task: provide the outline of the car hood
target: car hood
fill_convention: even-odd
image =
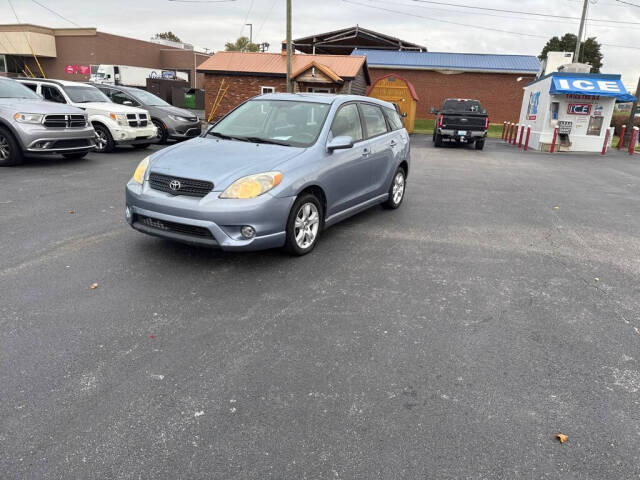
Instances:
[[[91,111],[103,112],[128,114],[133,113],[142,113],[147,114],[146,110],[138,108],[114,103],[110,102],[86,102],[88,103],[75,104],[77,107]]]
[[[172,106],[149,105],[148,107],[155,110],[159,111],[168,115],[172,115],[185,117],[189,118],[196,117],[196,114],[188,110],[187,110]]]
[[[214,183],[214,191],[221,191],[228,187],[232,182],[243,176],[275,170],[280,163],[291,159],[303,152],[304,148],[299,148],[221,139],[203,137],[199,137],[167,148],[151,156],[150,171],[172,176],[210,181]]]
[[[50,114],[78,114],[83,113],[81,109],[68,105],[56,103],[38,99],[10,98],[2,98],[0,101],[0,107],[5,107],[14,109],[16,112]]]

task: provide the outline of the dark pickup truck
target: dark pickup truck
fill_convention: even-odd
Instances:
[[[433,140],[436,147],[442,146],[443,140],[454,141],[457,143],[475,143],[475,150],[482,150],[484,146],[489,124],[489,118],[487,112],[482,107],[479,101],[471,99],[446,99],[440,109],[436,111],[432,106],[431,113],[436,114],[434,133]]]

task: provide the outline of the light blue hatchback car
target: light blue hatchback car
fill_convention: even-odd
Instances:
[[[126,189],[126,219],[132,227],[142,232],[178,241],[230,250],[253,250],[281,247],[296,255],[304,255],[314,248],[323,229],[377,203],[394,210],[403,202],[410,159],[410,141],[401,119],[391,103],[360,96],[312,94],[267,94],[248,100],[232,111],[200,137],[163,149],[144,159],[138,166]]]

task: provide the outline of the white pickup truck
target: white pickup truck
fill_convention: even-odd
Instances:
[[[91,75],[90,82],[108,85],[132,86],[146,88],[146,82],[147,78],[168,78],[189,81],[189,75],[185,72],[163,69],[121,65],[101,65],[97,66],[96,73]]]
[[[78,82],[37,78],[21,78],[17,80],[42,96],[46,100],[58,103],[71,105],[85,110],[96,133],[96,144],[95,151],[103,153],[108,153],[114,151],[116,145],[131,145],[135,148],[142,149],[157,141],[157,130],[147,111],[142,109],[114,103],[96,87]]]

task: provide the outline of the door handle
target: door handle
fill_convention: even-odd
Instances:
[[[397,144],[398,143],[394,140],[391,140],[390,145],[392,147],[396,146]]]
[[[368,148],[364,148],[362,152],[362,156],[366,156],[365,157],[371,154],[371,150]]]

